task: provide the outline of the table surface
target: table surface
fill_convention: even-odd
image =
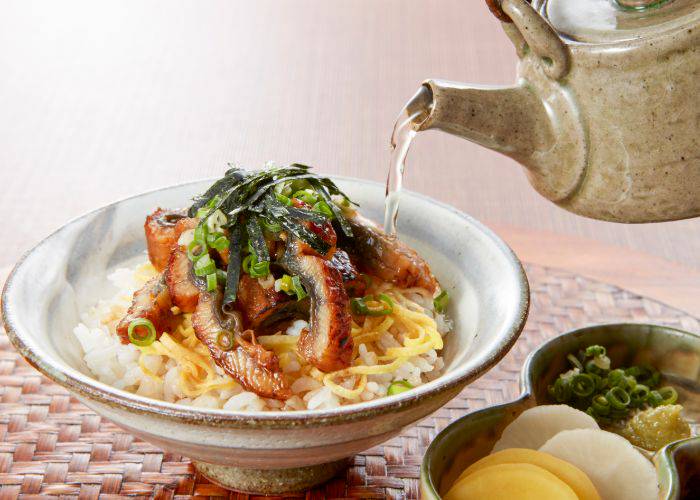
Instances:
[[[486,84],[508,84],[514,80],[516,58],[509,42],[482,2],[398,0],[194,1],[149,2],[48,2],[3,0],[0,23],[0,184],[4,187],[0,210],[8,216],[0,267],[9,265],[44,236],[74,216],[127,195],[164,185],[220,174],[228,161],[256,168],[268,160],[297,161],[316,166],[319,170],[383,181],[387,172],[389,136],[396,113],[424,78],[435,77]],[[408,162],[406,186],[451,204],[496,227],[508,242],[524,230],[537,230],[522,241],[536,257],[542,257],[543,241],[554,233],[583,243],[570,248],[577,254],[590,244],[607,244],[669,260],[690,269],[700,270],[700,220],[633,226],[591,221],[565,212],[536,194],[515,162],[486,149],[437,131],[419,135]]]

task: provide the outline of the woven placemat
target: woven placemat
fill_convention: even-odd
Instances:
[[[144,497],[171,498],[190,496],[220,496],[240,499],[257,498],[226,491],[197,474],[187,458],[165,452],[132,436],[78,403],[65,390],[49,381],[24,362],[9,343],[5,335],[0,333],[0,500],[19,497],[107,498],[131,495]],[[489,373],[468,387],[446,406],[393,439],[355,457],[354,463],[343,476],[297,497],[316,498],[418,498],[419,468],[424,451],[435,435],[452,421],[469,411],[517,398],[519,372],[525,357],[544,340],[563,332],[586,324],[617,321],[651,322],[669,325],[695,332],[700,331],[700,321],[682,312],[607,284],[596,282],[562,271],[529,266],[527,270],[532,290],[532,308],[525,331],[510,353]]]

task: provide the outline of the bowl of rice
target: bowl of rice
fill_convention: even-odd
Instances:
[[[114,328],[130,305],[132,293],[156,274],[146,256],[142,218],[157,206],[183,206],[211,182],[200,181],[157,190],[116,202],[73,220],[41,242],[21,259],[8,279],[3,292],[3,318],[10,339],[24,357],[49,378],[71,391],[85,405],[136,435],[167,450],[190,457],[199,471],[219,484],[239,490],[272,493],[299,490],[328,479],[346,465],[348,457],[397,435],[400,430],[436,410],[497,362],[507,352],[523,328],[529,305],[529,289],[523,268],[511,250],[485,226],[453,208],[412,192],[403,193],[398,236],[425,258],[451,300],[446,311],[436,310],[432,296],[419,289],[399,289],[377,279],[368,285],[371,293],[391,298],[392,313],[351,323],[354,347],[352,367],[326,374],[304,364],[294,349],[300,332],[309,325],[303,320],[294,321],[280,334],[258,336],[259,343],[279,356],[280,367],[290,381],[292,396],[284,401],[264,398],[243,388],[214,364],[195,336],[190,314],[181,314],[177,326],[146,347],[120,343]],[[377,221],[383,216],[383,185],[355,179],[333,178],[344,192],[359,203],[363,214]]]

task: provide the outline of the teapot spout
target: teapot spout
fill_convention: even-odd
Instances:
[[[469,140],[509,156],[525,166],[531,182],[538,191],[552,201],[561,202],[576,191],[585,171],[586,139],[576,108],[566,94],[559,88],[543,97],[526,81],[521,81],[518,85],[502,87],[473,86],[438,80],[429,80],[423,83],[423,88],[407,106],[408,112],[413,105],[414,126],[416,130],[438,129]],[[417,112],[422,107],[426,112]]]
[[[524,86],[493,87],[487,86],[468,86],[457,83],[435,80],[427,80],[422,87],[428,89],[431,99],[429,107],[430,111],[418,125],[419,130],[438,129],[464,138],[509,156],[527,165],[535,151],[550,149],[554,141],[551,122],[544,105],[540,98],[531,90]]]

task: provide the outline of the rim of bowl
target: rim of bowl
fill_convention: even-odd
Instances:
[[[534,359],[541,353],[549,349],[551,345],[566,337],[572,337],[578,334],[585,334],[589,331],[604,328],[628,327],[661,329],[665,334],[677,337],[691,336],[700,339],[700,335],[692,332],[671,326],[648,323],[624,322],[614,323],[596,323],[564,332],[549,339],[538,347],[527,356],[520,371],[520,395],[515,399],[485,407],[465,414],[452,422],[436,435],[427,448],[420,469],[420,478],[421,488],[426,487],[428,493],[436,498],[441,498],[429,470],[429,466],[438,441],[442,439],[456,426],[464,419],[472,418],[476,415],[520,404],[534,397],[532,375]],[[671,443],[666,447],[692,440],[700,440],[700,436],[693,436],[689,438]],[[675,463],[669,460],[670,465]],[[675,465],[671,468],[676,471]]]
[[[214,426],[238,428],[286,428],[318,426],[360,420],[402,409],[438,395],[462,383],[466,383],[478,377],[494,366],[516,341],[525,324],[529,311],[530,300],[529,283],[521,263],[511,248],[491,230],[472,217],[449,205],[422,194],[403,189],[402,195],[417,198],[448,211],[459,217],[486,236],[502,253],[509,263],[511,272],[519,288],[519,303],[513,322],[505,332],[498,348],[491,353],[481,357],[469,373],[462,367],[407,392],[370,401],[341,406],[329,410],[267,411],[244,412],[190,407],[137,395],[105,384],[73,368],[66,372],[58,370],[27,346],[23,339],[24,335],[15,324],[11,297],[17,272],[32,253],[54,236],[73,224],[101,211],[139,197],[180,187],[213,181],[217,178],[203,178],[153,189],[119,199],[73,218],[45,237],[22,256],[13,268],[5,283],[2,293],[2,319],[7,335],[15,347],[27,362],[54,382],[87,399],[113,407],[142,414],[154,414],[187,423],[203,423]],[[346,176],[330,175],[332,179],[382,187],[378,182]]]

